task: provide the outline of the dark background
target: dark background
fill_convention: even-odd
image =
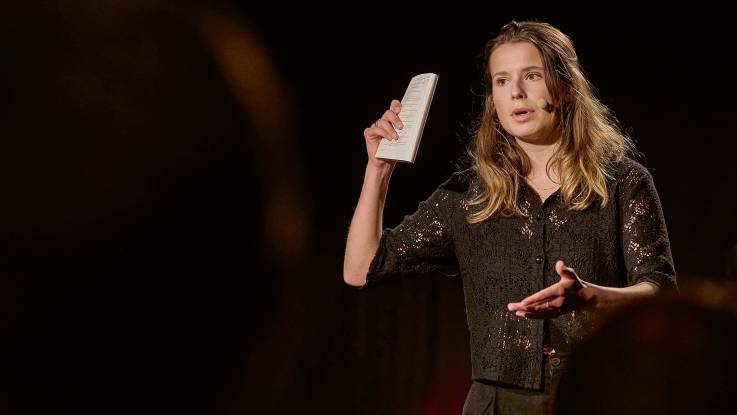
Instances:
[[[362,129],[383,112],[391,98],[401,98],[409,78],[417,73],[434,72],[441,76],[417,165],[400,167],[394,176],[386,222],[391,225],[415,207],[454,168],[452,163],[468,141],[467,128],[480,103],[481,54],[486,41],[508,21],[531,19],[552,23],[573,39],[582,65],[603,101],[613,111],[644,156],[639,160],[653,171],[667,221],[679,273],[721,276],[725,271],[725,250],[736,242],[735,193],[737,174],[734,158],[737,145],[732,120],[734,110],[729,101],[736,93],[729,62],[734,36],[725,17],[706,2],[700,7],[670,7],[648,13],[628,6],[569,8],[536,5],[532,10],[517,6],[457,7],[434,10],[401,6],[373,14],[370,7],[358,8],[352,13],[309,7],[289,14],[278,11],[251,12],[251,19],[297,96],[299,121],[305,136],[300,150],[307,175],[324,196],[360,191],[364,154],[356,154],[356,138],[360,143]],[[315,212],[319,221],[343,234],[345,227],[328,208]],[[342,155],[325,160],[325,146],[315,145],[322,122],[328,125],[331,154]],[[408,26],[400,24],[408,15],[418,23]],[[343,205],[332,201],[321,206]],[[329,17],[332,12],[342,17]]]
[[[393,227],[454,170],[469,138],[468,128],[479,105],[483,45],[507,21],[531,19],[549,22],[572,37],[585,71],[645,157],[641,160],[653,173],[664,210],[681,287],[686,291],[704,279],[734,279],[729,253],[737,244],[737,169],[735,165],[733,36],[724,13],[704,7],[645,14],[630,8],[598,7],[575,9],[454,5],[451,9],[397,7],[382,3],[327,6],[254,5],[245,2],[185,3],[174,6],[151,1],[83,3],[70,1],[12,7],[2,18],[3,119],[0,134],[0,306],[1,314],[0,408],[8,414],[67,409],[79,412],[232,413],[459,413],[470,379],[463,300],[459,280],[434,276],[398,282],[363,292],[343,285],[341,275],[345,234],[359,193],[366,156],[361,132],[404,92],[412,75],[431,71],[441,75],[416,164],[399,166],[393,175],[384,224]]]

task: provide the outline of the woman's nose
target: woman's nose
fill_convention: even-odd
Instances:
[[[514,82],[512,85],[511,92],[513,100],[514,99],[520,99],[525,97],[525,93],[519,82]]]

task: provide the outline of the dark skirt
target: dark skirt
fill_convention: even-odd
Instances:
[[[467,415],[501,415],[514,414],[537,415],[552,415],[554,411],[554,401],[562,373],[567,364],[568,353],[555,353],[545,357],[543,390],[532,390],[481,380],[474,381],[467,395],[462,414]]]

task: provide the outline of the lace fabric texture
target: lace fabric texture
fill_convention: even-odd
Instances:
[[[455,174],[438,188],[395,228],[384,230],[379,247],[369,269],[366,287],[392,279],[421,274],[438,273],[458,276],[462,279],[470,337],[473,378],[497,381],[532,389],[540,389],[543,360],[543,344],[547,338],[557,350],[568,350],[587,336],[596,324],[589,311],[576,311],[545,321],[524,319],[507,310],[506,306],[558,281],[554,267],[556,260],[562,259],[586,281],[599,285],[622,287],[648,280],[666,290],[675,288],[675,273],[664,217],[652,176],[641,164],[625,158],[618,165],[616,177],[609,181],[609,190],[612,198],[606,206],[594,204],[584,211],[567,210],[557,192],[541,203],[537,195],[525,185],[521,185],[519,205],[526,216],[508,218],[492,217],[480,223],[469,224],[466,217],[481,207],[467,205],[482,189],[483,184],[470,169]]]

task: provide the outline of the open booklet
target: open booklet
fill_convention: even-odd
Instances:
[[[404,125],[403,130],[397,130],[399,138],[393,141],[383,138],[379,145],[375,156],[380,159],[401,161],[402,162],[414,163],[438,79],[438,75],[432,73],[418,74],[412,78],[401,102],[402,106],[399,117]]]

